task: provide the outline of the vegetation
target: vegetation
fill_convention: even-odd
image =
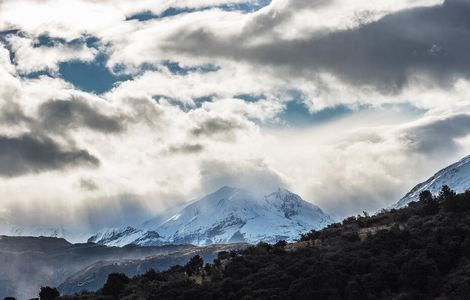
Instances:
[[[39,299],[42,300],[52,300],[57,299],[60,295],[59,291],[55,288],[47,287],[41,287],[41,289],[39,295]]]
[[[152,270],[143,275],[129,279],[122,274],[111,274],[102,290],[95,293],[84,292],[73,296],[65,296],[61,299],[268,299],[401,299],[468,299],[470,292],[470,191],[457,195],[447,187],[443,187],[439,195],[435,198],[427,191],[421,193],[420,200],[402,209],[394,209],[371,216],[367,215],[347,218],[341,223],[333,224],[323,230],[310,232],[301,236],[298,242],[290,244],[281,241],[274,245],[262,243],[238,252],[221,252],[213,263],[204,265],[201,257],[194,257],[186,266],[176,266],[165,272],[158,273]]]

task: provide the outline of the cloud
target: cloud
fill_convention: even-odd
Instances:
[[[95,191],[99,189],[99,187],[96,182],[93,181],[93,179],[87,178],[83,178],[79,180],[79,185],[82,190],[89,191]]]
[[[201,162],[200,171],[202,189],[207,192],[211,192],[216,190],[223,186],[231,186],[246,189],[262,195],[275,191],[280,187],[286,186],[285,180],[282,175],[267,165],[264,161],[255,159],[251,160],[238,160],[234,161],[226,160],[205,160]]]
[[[233,140],[236,138],[235,134],[236,130],[243,128],[243,124],[240,123],[236,120],[232,120],[215,117],[211,117],[199,123],[196,128],[191,130],[191,134],[196,137],[202,137],[200,136],[210,137],[221,138],[225,140]]]
[[[74,99],[70,100],[57,100],[49,101],[40,105],[38,109],[38,116],[42,125],[46,130],[62,132],[76,128],[88,128],[95,131],[106,133],[118,133],[124,130],[123,122],[119,118],[106,115],[99,112],[97,107],[93,107],[82,99]]]
[[[20,105],[17,103],[10,101],[4,101],[3,105],[0,108],[0,119],[2,123],[11,125],[26,124],[33,122],[33,119],[25,115]]]
[[[254,64],[271,66],[288,72],[288,76],[313,77],[321,73],[330,73],[349,84],[363,86],[373,86],[380,89],[385,93],[396,92],[402,89],[414,75],[421,74],[428,76],[442,84],[451,83],[456,78],[469,76],[470,56],[470,43],[467,43],[470,30],[470,24],[467,17],[470,12],[470,5],[463,4],[457,5],[450,0],[441,5],[415,8],[390,14],[376,21],[355,28],[313,33],[306,37],[291,39],[273,39],[264,43],[253,45],[245,43],[232,44],[233,37],[222,36],[213,31],[202,28],[189,29],[185,28],[169,38],[165,47],[169,50],[187,54],[241,60]]]
[[[399,199],[415,185],[428,178],[440,169],[468,154],[470,148],[461,141],[470,135],[470,114],[452,114],[450,115],[427,116],[414,121],[396,125],[359,127],[353,117],[347,121],[330,137],[332,129],[327,127],[317,133],[305,131],[297,133],[293,130],[289,132],[290,137],[281,137],[289,140],[289,147],[278,145],[268,146],[274,152],[271,158],[271,166],[288,174],[291,179],[288,183],[294,190],[319,205],[327,211],[343,216],[359,213],[363,210],[374,212],[388,206]],[[317,146],[306,141],[306,137],[315,138]],[[285,158],[285,152],[290,154]],[[328,137],[328,141],[321,140]]]
[[[171,155],[172,154],[192,154],[199,153],[203,151],[204,151],[204,146],[200,144],[181,144],[177,145],[171,145],[166,152],[167,153]]]
[[[447,155],[450,153],[455,152],[458,148],[457,139],[466,137],[470,132],[470,114],[455,114],[457,115],[445,116],[425,121],[421,124],[411,127],[403,132],[400,138],[410,151],[431,155]]]
[[[14,137],[0,136],[0,176],[7,177],[13,177],[30,173],[36,173],[51,170],[59,170],[71,167],[81,166],[82,167],[96,167],[100,164],[98,159],[85,150],[74,149],[70,149],[62,147],[56,143],[52,139],[45,137],[25,135]]]
[[[58,72],[60,63],[74,60],[79,61],[88,62],[93,61],[98,52],[95,48],[89,48],[83,44],[74,45],[60,44],[55,44],[51,46],[35,46],[33,39],[16,35],[8,35],[6,39],[14,54],[14,61],[17,71],[21,73],[29,73],[43,71]]]

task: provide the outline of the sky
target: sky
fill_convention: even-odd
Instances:
[[[336,217],[380,210],[396,202],[417,183],[426,179],[438,170],[470,153],[470,0],[159,0],[0,0],[0,230],[12,226],[38,226],[90,232],[101,228],[137,224],[156,214],[173,209],[226,185],[267,193],[284,186]]]

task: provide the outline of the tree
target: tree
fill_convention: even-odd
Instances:
[[[435,200],[431,192],[427,190],[420,192],[419,196],[419,200],[424,206],[424,213],[427,215],[433,215],[438,213],[439,209],[439,205],[438,201]]]
[[[104,295],[108,295],[116,297],[118,297],[121,292],[125,289],[126,284],[130,282],[129,278],[124,274],[122,273],[112,273],[108,275],[108,279],[103,287],[102,292]]]
[[[40,300],[53,300],[59,297],[60,295],[59,291],[55,288],[52,288],[48,286],[44,287],[41,287],[40,293],[39,294]]]
[[[443,185],[439,194],[439,198],[444,204],[444,208],[448,211],[456,211],[457,209],[457,200],[456,193],[446,185]]]
[[[224,260],[229,258],[230,257],[230,253],[227,251],[221,251],[217,253],[217,258],[220,260]]]
[[[190,276],[194,274],[197,274],[202,268],[204,264],[204,262],[202,258],[199,255],[195,255],[195,256],[191,258],[189,262],[184,267],[187,274]]]
[[[288,244],[285,240],[282,240],[278,241],[275,245],[274,243],[274,247],[280,249],[284,249],[287,245]]]
[[[433,196],[431,192],[428,190],[423,190],[425,191],[421,191],[419,195],[419,200],[422,202],[428,202],[433,200]]]
[[[367,295],[364,289],[361,285],[356,279],[351,279],[353,280],[349,281],[345,289],[345,298],[349,300],[358,300],[367,299]]]

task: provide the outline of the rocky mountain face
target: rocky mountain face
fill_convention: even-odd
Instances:
[[[167,220],[151,228],[142,229],[129,227],[120,229],[113,229],[103,230],[90,238],[89,242],[111,246],[121,246],[132,244],[145,246],[181,243],[197,245],[203,245],[233,243],[241,242],[256,243],[261,241],[273,243],[279,240],[286,240],[291,241],[298,238],[300,234],[315,229],[320,229],[331,223],[332,219],[318,207],[304,200],[299,196],[285,189],[281,189],[264,196],[258,196],[245,190],[229,187],[224,187],[215,192],[191,203]]]
[[[442,186],[446,185],[458,193],[463,192],[470,188],[470,155],[461,160],[441,170],[427,180],[417,185],[393,206],[395,208],[400,208],[405,206],[409,203],[418,200],[421,191],[428,190],[434,195],[438,194]]]

